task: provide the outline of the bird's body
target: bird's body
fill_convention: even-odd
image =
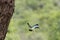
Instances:
[[[40,25],[36,24],[32,26],[28,23],[27,23],[30,28],[29,31],[33,31],[35,29],[40,27],[38,26]]]

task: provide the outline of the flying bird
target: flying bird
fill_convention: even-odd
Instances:
[[[27,24],[29,27],[30,28],[29,31],[33,31],[35,29],[40,27],[38,26],[40,25],[36,24],[32,26],[28,23]]]

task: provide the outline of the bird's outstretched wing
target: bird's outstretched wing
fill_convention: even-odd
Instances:
[[[31,29],[32,27],[28,22],[27,24]]]

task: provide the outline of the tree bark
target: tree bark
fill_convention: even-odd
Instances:
[[[0,40],[4,40],[6,36],[8,29],[7,31],[9,23],[14,11],[14,0],[0,0]]]

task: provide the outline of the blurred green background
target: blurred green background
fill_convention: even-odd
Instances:
[[[15,11],[12,18],[9,26],[7,36],[6,34],[6,39],[4,40],[60,40],[60,0],[15,0]],[[37,23],[39,24],[39,29],[35,29],[35,30],[30,32],[29,29],[28,25],[25,23],[29,22],[32,26],[33,25]]]

